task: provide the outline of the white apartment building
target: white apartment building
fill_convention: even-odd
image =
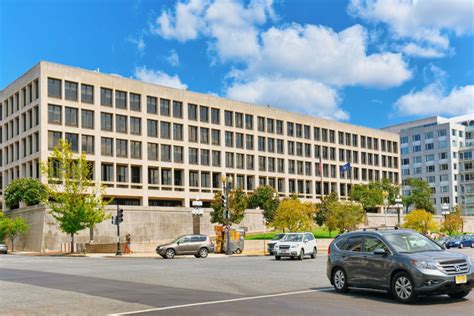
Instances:
[[[474,113],[449,119],[437,116],[418,120],[387,127],[384,130],[400,134],[400,149],[402,188],[403,196],[409,195],[410,189],[406,182],[407,178],[420,178],[426,180],[431,188],[433,201],[437,214],[441,214],[443,204],[446,203],[451,208],[460,203],[459,185],[460,151],[465,145],[466,127],[474,118]]]
[[[461,196],[460,204],[461,204],[463,211],[463,215],[469,215],[474,216],[474,120],[467,122],[462,122],[466,127],[466,136],[463,149],[462,147],[459,154],[460,174],[459,189]]]
[[[303,199],[317,201],[322,195],[335,191],[342,197],[347,197],[351,184],[375,181],[387,178],[399,184],[399,137],[394,133],[288,112],[268,106],[260,106],[124,78],[47,62],[40,62],[0,91],[0,146],[2,190],[15,178],[32,177],[47,181],[40,173],[40,161],[46,161],[60,139],[67,139],[76,153],[85,152],[87,158],[93,165],[93,177],[106,187],[106,195],[114,197],[116,203],[128,205],[159,206],[190,206],[192,200],[199,199],[208,207],[215,192],[222,189],[221,176],[233,176],[233,185],[251,193],[259,185],[272,185],[282,197],[294,193]],[[339,166],[350,161],[352,168],[350,173],[339,174]]]

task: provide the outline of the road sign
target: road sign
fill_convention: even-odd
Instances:
[[[192,206],[195,207],[202,207],[203,204],[202,201],[198,200],[194,200],[193,202],[192,200]]]

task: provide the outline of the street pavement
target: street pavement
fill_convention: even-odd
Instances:
[[[158,258],[128,257],[121,258],[93,257],[43,257],[15,255],[0,256],[0,315],[49,315],[53,314],[86,315],[126,314],[137,315],[306,315],[312,314],[327,315],[427,315],[473,315],[474,292],[465,299],[454,300],[445,295],[422,298],[414,305],[403,305],[396,302],[386,293],[369,291],[353,290],[347,294],[339,294],[334,291],[326,277],[326,254],[320,253],[316,259],[276,261],[270,256],[241,257],[214,256],[206,259],[197,259],[193,257],[178,257],[172,260]],[[456,250],[474,258],[474,249]]]

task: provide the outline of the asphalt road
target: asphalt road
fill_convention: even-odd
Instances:
[[[454,300],[446,296],[423,297],[415,305],[403,305],[396,303],[387,293],[353,290],[347,294],[339,294],[334,291],[326,277],[325,271],[327,257],[321,253],[315,260],[309,259],[303,261],[291,260],[276,261],[271,257],[243,257],[196,259],[192,257],[183,257],[170,260],[143,258],[103,258],[37,257],[12,255],[0,256],[0,315],[46,315],[57,314],[80,315],[99,315],[129,313],[133,315],[306,315],[312,314],[329,315],[429,315],[473,315],[474,305],[474,291],[466,299]],[[474,249],[459,250],[474,259]]]

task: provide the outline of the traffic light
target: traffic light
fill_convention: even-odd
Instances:
[[[228,204],[227,198],[225,194],[222,194],[221,197],[222,204],[225,210],[226,208],[227,210],[227,202]]]
[[[118,213],[117,218],[118,216],[118,221],[116,222],[120,223],[123,222],[123,211],[124,213],[123,209],[118,209]]]

